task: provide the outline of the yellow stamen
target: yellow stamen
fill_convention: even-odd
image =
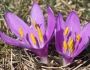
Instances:
[[[74,50],[74,41],[71,37],[69,40],[68,47],[70,48],[70,52],[73,52]]]
[[[41,31],[39,27],[37,26],[36,26],[39,36],[40,42],[43,42],[43,36]]]
[[[34,23],[35,29],[37,26],[37,24],[35,20],[32,20],[33,25]]]
[[[31,33],[30,35],[31,39],[34,44],[37,44],[36,40],[33,34]]]
[[[69,28],[67,26],[64,32],[64,36],[66,36],[68,34]]]
[[[73,43],[73,39],[71,37],[68,44],[69,49],[71,47]]]
[[[66,41],[63,41],[63,45],[65,51],[66,50],[68,49]]]
[[[72,44],[70,48],[70,52],[73,52],[74,50],[74,44]]]
[[[20,36],[23,37],[24,37],[24,34],[22,28],[20,26],[19,30]]]
[[[41,31],[35,20],[32,20],[33,23],[38,32],[39,36],[40,42],[43,42],[43,36]]]
[[[80,35],[78,33],[76,36],[76,41],[79,42],[80,40]]]

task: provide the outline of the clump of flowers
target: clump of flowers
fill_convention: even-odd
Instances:
[[[64,22],[62,15],[59,13],[56,19],[56,23],[55,36],[55,40],[57,52],[61,54],[63,59],[63,65],[67,64],[72,62],[74,58],[84,50],[87,46],[89,42],[90,31],[89,33],[90,29],[90,23],[87,23],[87,24],[82,30],[80,26],[80,21],[77,14],[73,11],[72,12],[71,11],[67,17],[66,22]]]
[[[47,7],[48,19],[47,29],[45,29],[44,18],[42,11],[40,7],[37,3],[34,2],[31,10],[31,18],[30,16],[31,20],[31,26],[29,27],[24,21],[14,14],[10,12],[7,12],[5,15],[6,22],[10,29],[20,40],[17,40],[10,37],[1,32],[0,33],[0,38],[6,42],[6,43],[16,46],[23,48],[25,48],[29,49],[35,53],[36,54],[40,56],[42,62],[44,63],[48,63],[48,51],[47,49],[53,33],[55,25],[55,20],[54,15],[50,7]]]

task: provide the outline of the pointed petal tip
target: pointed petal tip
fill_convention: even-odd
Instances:
[[[47,5],[47,9],[50,9],[49,5],[48,7]]]
[[[9,21],[9,16],[11,16],[11,12],[7,11],[5,14],[5,18],[7,25]]]
[[[12,13],[8,11],[5,13],[5,16],[10,15]]]
[[[74,11],[72,11],[68,14],[77,15],[78,16],[76,12]]]
[[[37,24],[39,25],[41,30],[44,35],[45,33],[45,28],[44,17],[43,12],[40,6],[35,2],[34,2],[31,9],[30,16],[31,21],[31,25],[34,26],[32,21],[33,19],[36,23]],[[33,28],[34,28],[34,27],[33,26]]]
[[[73,13],[77,13],[75,11],[71,11]]]
[[[40,6],[35,2],[33,2],[31,10],[33,7]]]
[[[34,1],[33,4],[38,4],[38,3]]]
[[[53,35],[53,32],[55,27],[55,23],[56,23],[54,14],[51,8],[49,7],[47,7],[48,19],[48,23],[46,33],[47,41],[51,41],[50,40]]]
[[[47,9],[48,14],[49,13],[53,13],[54,14],[52,9],[50,9],[52,8],[48,6]]]
[[[6,15],[11,12],[8,11],[4,14]]]
[[[7,20],[9,16],[10,16],[14,13],[7,11],[5,14],[5,20]]]
[[[78,15],[75,11],[71,11],[68,15],[66,19],[66,27],[72,27],[73,32],[79,33],[81,29],[79,16]]]
[[[63,21],[62,24],[63,22],[64,24],[63,16],[59,11],[57,16],[56,18],[57,19],[55,20],[60,19],[60,21]]]
[[[61,13],[59,11],[57,17],[63,17]]]

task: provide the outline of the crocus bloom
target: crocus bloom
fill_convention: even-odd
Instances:
[[[44,17],[41,9],[37,3],[33,3],[33,5],[31,9],[31,25],[30,27],[22,20],[17,16],[14,14],[10,12],[7,12],[5,15],[6,22],[10,29],[20,40],[17,40],[10,37],[1,32],[0,31],[0,36],[2,40],[3,40],[7,43],[12,45],[22,47],[20,48],[25,48],[29,49],[35,53],[36,54],[40,56],[41,57],[41,61],[44,63],[47,63],[48,61],[47,57],[48,53],[47,49],[51,38],[55,27],[55,20],[54,15],[50,7],[47,7],[48,19],[47,29],[45,29],[44,21]]]
[[[86,48],[88,43],[89,43],[89,38],[90,34],[89,30],[90,32],[90,23],[88,23],[82,30],[80,27],[80,21],[77,14],[73,11],[71,12],[70,12],[66,20],[66,22],[64,22],[62,15],[59,13],[56,19],[56,23],[55,36],[56,48],[58,53],[62,55],[63,62],[63,66],[64,65],[68,63],[72,62],[72,60]]]

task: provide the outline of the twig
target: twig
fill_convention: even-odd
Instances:
[[[70,65],[72,63],[69,63],[63,66],[60,67],[64,68]]]
[[[71,12],[72,10],[72,9],[69,4],[68,4],[63,0],[60,1],[65,4],[70,10]]]
[[[11,66],[11,70],[14,70],[12,63],[12,48],[11,50],[11,64],[10,62]]]
[[[14,10],[12,10],[7,6],[5,4],[5,6],[8,10],[12,12]]]
[[[61,70],[64,68],[60,67],[53,67],[41,66],[42,68],[49,69],[60,69],[58,70],[62,69]]]
[[[25,48],[24,50],[25,54],[28,56],[29,60],[31,60],[30,57],[27,52]]]
[[[23,60],[26,61],[23,63],[29,67],[31,67],[34,68],[34,70],[37,70],[35,69],[35,66],[33,62],[30,62],[30,61],[22,57]],[[25,63],[26,62],[26,63]],[[28,65],[29,64],[29,65]]]
[[[24,18],[30,11],[30,10],[29,8],[22,18]]]
[[[83,17],[79,17],[83,20],[90,21],[90,19],[87,19]]]
[[[53,6],[49,5],[47,1],[46,0],[42,0],[45,4],[51,7],[54,12],[57,12]]]
[[[58,59],[52,56],[47,56],[52,60],[53,60],[59,64],[63,65],[62,64],[62,62],[58,60],[61,60],[59,59]]]
[[[54,6],[55,7],[61,6],[60,5],[61,3],[59,3]]]
[[[78,69],[80,67],[90,60],[90,58],[86,61],[84,61],[84,62],[73,69],[74,70]]]

